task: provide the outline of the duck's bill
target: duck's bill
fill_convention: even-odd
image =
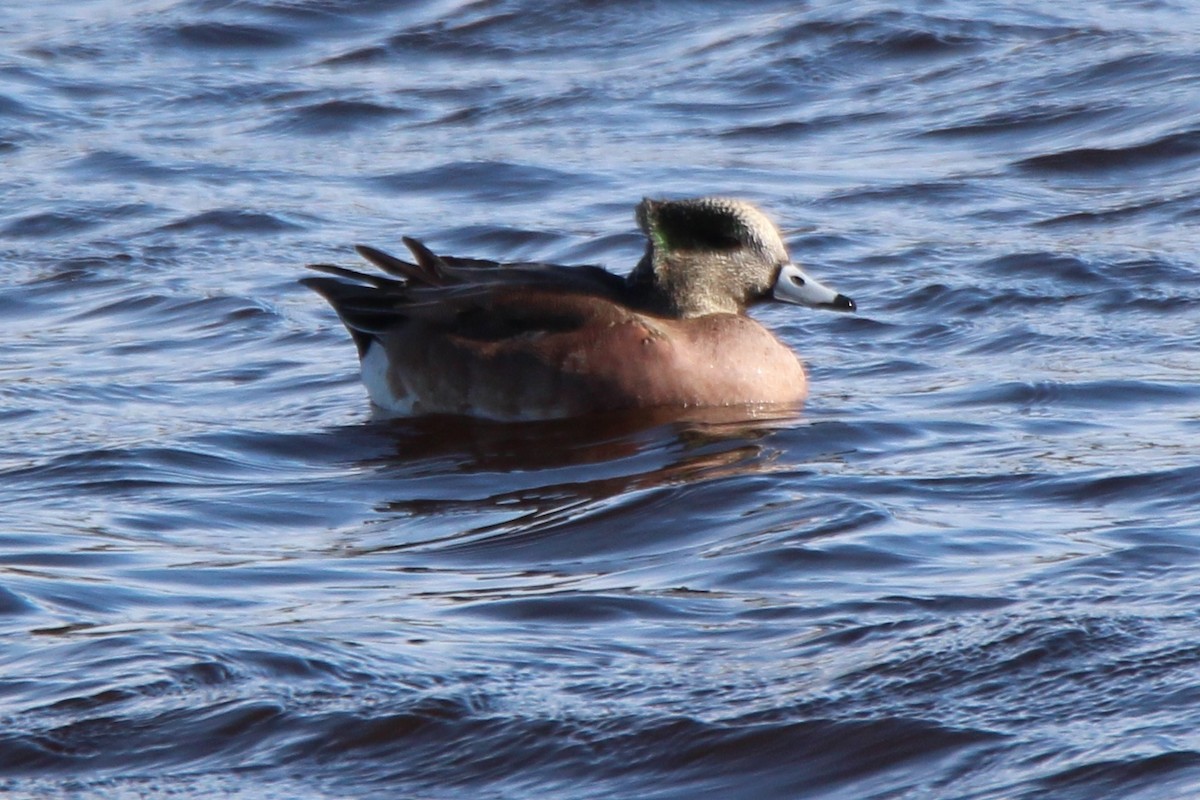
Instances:
[[[808,276],[796,264],[788,263],[783,266],[773,290],[773,297],[778,300],[812,307],[838,311],[854,311],[857,307],[852,299],[822,284]]]

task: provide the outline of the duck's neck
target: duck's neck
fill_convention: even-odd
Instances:
[[[648,246],[642,258],[625,279],[631,295],[638,306],[652,313],[664,316],[675,317],[682,316],[670,293],[660,280],[656,270],[653,248]]]
[[[627,285],[631,291],[639,296],[648,297],[656,293],[658,285],[655,276],[652,248],[648,247],[643,256],[626,278]]]
[[[718,288],[705,285],[704,281],[714,276],[709,270],[694,269],[695,265],[673,264],[670,256],[656,252],[653,246],[649,245],[644,255],[626,279],[629,290],[639,306],[653,313],[674,318],[692,318],[714,313],[738,313],[743,310],[732,298],[721,293]]]

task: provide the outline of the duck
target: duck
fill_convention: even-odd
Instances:
[[[301,279],[330,303],[357,347],[362,378],[372,404],[393,416],[445,414],[500,420],[562,419],[603,412],[722,407],[800,407],[809,392],[805,367],[794,351],[746,312],[756,304],[773,301],[839,311],[855,311],[855,301],[810,277],[789,255],[778,227],[754,204],[733,197],[708,196],[680,199],[643,199],[636,207],[636,221],[646,240],[644,256],[624,278],[599,266],[568,266],[437,255],[419,240],[403,236],[411,262],[363,244],[354,249],[380,273],[370,273],[331,264],[308,265],[322,275]]]

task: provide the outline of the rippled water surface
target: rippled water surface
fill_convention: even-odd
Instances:
[[[1200,796],[1200,20],[1189,2],[748,3],[308,0],[16,0],[0,12],[0,791],[7,797],[466,798],[1176,798]],[[776,418],[653,415],[529,424],[376,418],[366,403],[351,341],[323,300],[296,284],[310,261],[353,262],[356,241],[394,249],[405,234],[457,255],[632,266],[641,252],[631,210],[641,196],[743,195],[768,209],[811,272],[859,301],[857,316],[769,306],[755,313],[808,361],[813,394],[802,415]]]

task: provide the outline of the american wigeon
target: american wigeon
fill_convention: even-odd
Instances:
[[[569,267],[536,263],[507,263],[436,255],[415,239],[404,239],[416,262],[410,263],[369,247],[356,248],[363,257],[393,278],[327,265],[311,267],[334,276],[302,280],[330,302],[357,344],[364,382],[374,405],[398,414],[450,413],[501,419],[566,417],[598,411],[659,407],[797,405],[807,396],[806,375],[797,355],[745,312],[748,306],[771,299],[834,310],[854,310],[853,300],[808,278],[790,259],[777,228],[759,209],[741,200],[708,197],[674,201],[642,200],[636,218],[648,241],[645,255],[626,279],[595,266]]]

